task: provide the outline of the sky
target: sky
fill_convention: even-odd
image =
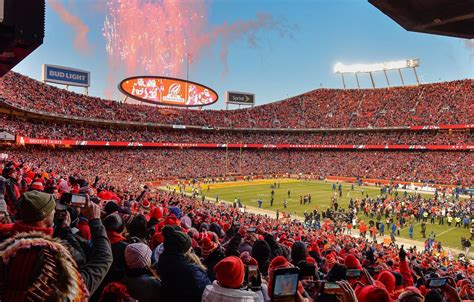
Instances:
[[[225,91],[239,91],[255,93],[257,105],[280,100],[318,88],[343,88],[340,76],[332,72],[337,61],[345,64],[374,63],[413,58],[420,58],[421,65],[417,71],[422,82],[426,83],[470,78],[474,78],[474,43],[461,39],[409,32],[364,0],[179,0],[183,15],[178,11],[171,13],[160,8],[166,0],[116,0],[135,4],[134,14],[121,15],[127,26],[121,33],[121,41],[133,41],[134,32],[157,33],[163,23],[163,31],[169,23],[183,24],[184,30],[172,32],[168,47],[166,51],[178,51],[178,46],[192,47],[192,61],[189,67],[188,79],[213,88],[219,95],[219,101],[207,109],[221,109],[225,107]],[[159,49],[153,52],[143,50],[151,68],[142,65],[134,56],[128,57],[128,61],[117,58],[122,46],[114,48],[115,56],[106,51],[107,40],[104,36],[104,20],[114,6],[114,1],[96,0],[47,0],[45,37],[43,45],[15,67],[13,71],[41,80],[41,64],[59,65],[91,71],[90,95],[119,100],[123,98],[117,88],[120,79],[130,76],[150,74],[186,78],[186,62],[176,65],[172,72],[162,68],[163,52]],[[382,72],[375,75],[376,86],[381,87],[387,86]],[[414,84],[415,80],[411,70],[405,70],[406,82]],[[389,72],[389,79],[394,84],[400,84],[397,72]],[[361,76],[361,86],[371,87],[369,76]],[[348,87],[357,87],[354,77],[346,77]],[[154,39],[138,47],[157,46]],[[183,43],[175,39],[192,35],[198,38],[185,39]],[[188,20],[187,14],[198,12],[195,19]],[[139,6],[146,2],[150,7]],[[71,90],[82,92],[81,88]]]

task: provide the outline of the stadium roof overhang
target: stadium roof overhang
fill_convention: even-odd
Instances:
[[[470,39],[474,39],[474,0],[384,0],[369,0],[369,2],[404,28],[410,31],[449,36]]]

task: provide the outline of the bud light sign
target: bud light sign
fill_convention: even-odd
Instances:
[[[73,86],[88,87],[90,86],[90,72],[71,68],[53,65],[43,64],[42,67],[42,79],[44,82],[48,82],[60,84]]]

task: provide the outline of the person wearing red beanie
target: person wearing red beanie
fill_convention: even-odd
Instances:
[[[356,294],[358,301],[359,302],[391,302],[392,300],[390,297],[389,293],[385,289],[378,287],[374,285],[368,285],[356,290]]]
[[[261,300],[255,292],[242,289],[245,273],[245,268],[241,258],[234,256],[230,256],[223,259],[214,266],[214,270],[217,278],[212,284],[207,286],[202,296],[202,302],[226,301],[233,302],[243,301],[248,302]]]
[[[270,264],[268,270],[268,293],[270,297],[271,298],[272,298],[273,290],[273,282],[274,274],[275,270],[282,268],[286,268],[291,267],[291,265],[287,259],[282,256],[278,256],[274,258],[273,259]],[[302,282],[298,282],[298,292],[303,293],[304,293],[304,289],[301,283]]]
[[[337,258],[335,253],[333,252],[332,252],[328,254],[327,253],[326,258],[327,269],[329,272],[332,268],[337,262]]]
[[[362,267],[359,261],[354,255],[350,254],[345,257],[344,264],[347,270],[348,269],[356,269],[361,270],[362,268]]]
[[[163,215],[163,211],[162,211],[161,207],[156,207],[151,211],[150,218],[153,218],[159,221],[161,219]]]
[[[357,282],[362,279],[363,276],[362,271],[362,267],[359,261],[354,255],[350,254],[349,254],[345,257],[344,264],[347,270],[359,270],[359,274],[357,275],[349,276],[349,274],[345,275],[349,283],[354,287]],[[365,279],[363,283],[366,281]]]
[[[389,271],[382,271],[379,275],[377,280],[384,284],[384,285],[390,296],[393,296],[394,295],[396,280],[394,275]]]

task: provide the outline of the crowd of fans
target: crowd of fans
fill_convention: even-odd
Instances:
[[[256,175],[260,174],[311,174],[317,177],[341,176],[404,181],[461,184],[466,187],[471,186],[474,178],[474,154],[470,152],[439,152],[361,151],[320,151],[257,149],[227,149],[223,148],[217,149],[174,148],[148,149],[144,148],[132,149],[68,148],[33,148],[29,147],[3,151],[20,161],[27,160],[36,167],[44,167],[62,173],[77,174],[92,177],[99,172],[116,187],[136,189],[141,182],[174,177],[186,178],[216,176],[222,176],[226,174]]]
[[[121,103],[78,94],[47,85],[11,71],[0,80],[1,97],[10,105],[30,111],[53,113],[79,117],[121,121],[150,122],[164,124],[177,124],[220,127],[253,128],[328,128],[365,127],[381,127],[421,125],[457,124],[472,123],[473,101],[474,97],[473,80],[468,80],[428,84],[415,87],[407,87],[384,89],[345,90],[329,89],[319,89],[281,101],[245,109],[233,110],[191,110],[165,109],[148,106]]]
[[[228,204],[203,201],[172,192],[154,191],[148,188],[127,190],[110,185],[107,174],[93,157],[82,158],[100,151],[69,152],[77,155],[73,166],[66,164],[68,151],[50,151],[24,152],[16,149],[1,165],[0,192],[0,264],[2,268],[0,299],[5,302],[16,301],[280,301],[342,301],[346,302],[399,301],[403,302],[440,301],[455,302],[474,299],[472,281],[474,266],[462,255],[454,255],[439,248],[420,249],[378,243],[363,237],[353,237],[344,232],[331,209],[312,217],[320,222],[317,229],[299,221],[248,213]],[[388,213],[402,217],[412,214],[419,208],[433,213],[445,206],[444,197],[438,196],[428,199],[415,196],[394,196],[376,201],[363,199],[360,204],[353,204],[353,209],[375,208],[374,216],[384,216]],[[129,163],[129,171],[121,171],[124,178],[135,173],[134,166],[144,169],[140,162]],[[55,153],[64,155],[63,163],[52,162],[60,159]]]
[[[345,219],[338,219],[338,228],[348,232],[350,228],[355,228],[359,225],[359,231],[362,237],[368,236],[376,242],[378,236],[390,235],[392,242],[396,241],[395,237],[400,235],[401,229],[408,229],[408,236],[413,239],[416,224],[420,224],[422,237],[425,241],[425,249],[430,251],[434,249],[441,250],[441,242],[437,241],[435,231],[427,232],[427,225],[440,225],[468,229],[470,234],[474,237],[474,229],[471,229],[471,222],[472,200],[464,200],[459,198],[459,191],[452,190],[451,195],[444,190],[436,190],[433,198],[424,198],[419,195],[409,195],[407,191],[399,192],[400,185],[387,185],[381,187],[379,196],[371,198],[367,197],[361,199],[354,197],[350,198],[349,204]],[[318,213],[310,213],[305,216],[305,223],[320,228],[317,217]],[[363,214],[366,218],[370,219],[368,225],[359,220],[358,214]],[[332,207],[336,212],[338,209],[337,198],[333,198]],[[337,196],[335,183],[333,189]],[[470,244],[465,252],[469,252]],[[351,189],[354,193],[354,185]],[[342,196],[342,188],[339,192]]]
[[[306,215],[304,222],[285,218],[251,214],[236,206],[186,196],[177,192],[156,191],[142,185],[145,181],[172,178],[218,177],[230,174],[311,174],[316,177],[339,176],[453,184],[469,187],[474,179],[474,154],[470,152],[329,151],[260,149],[136,148],[124,149],[31,147],[18,146],[2,149],[0,172],[0,301],[19,301],[285,301],[402,302],[443,301],[455,302],[474,299],[474,267],[464,256],[448,253],[429,233],[424,250],[375,242],[376,234],[393,233],[413,222],[471,226],[472,200],[449,199],[438,193],[432,198],[394,193],[390,187],[378,197],[351,201],[347,211],[338,210],[336,198],[331,208],[321,213],[314,211]],[[472,122],[474,88],[471,80],[425,85],[417,87],[370,90],[342,90],[320,89],[281,102],[234,111],[203,111],[168,109],[119,103],[77,94],[46,85],[11,71],[0,80],[1,96],[7,104],[27,110],[98,119],[225,127],[297,128],[401,126],[431,124],[458,124]],[[470,132],[354,132],[298,133],[212,131],[208,132],[98,126],[16,119],[2,114],[2,129],[34,138],[167,142],[350,144],[459,144],[473,141]],[[373,221],[367,225],[355,217],[361,213]],[[360,238],[349,235],[351,228],[359,228]],[[464,238],[463,245],[468,248],[471,238]]]
[[[249,144],[253,143],[266,144],[327,144],[350,145],[354,144],[361,145],[373,144],[426,145],[459,145],[472,143],[473,133],[465,130],[451,132],[447,130],[437,130],[415,131],[406,130],[396,131],[368,131],[350,132],[346,131],[334,132],[270,132],[215,130],[178,130],[159,128],[148,128],[126,127],[72,123],[68,122],[57,122],[15,118],[5,115],[0,115],[0,120],[3,128],[13,134],[34,138],[109,141],[165,142],[180,143],[214,143],[218,144],[231,143],[242,143]]]

